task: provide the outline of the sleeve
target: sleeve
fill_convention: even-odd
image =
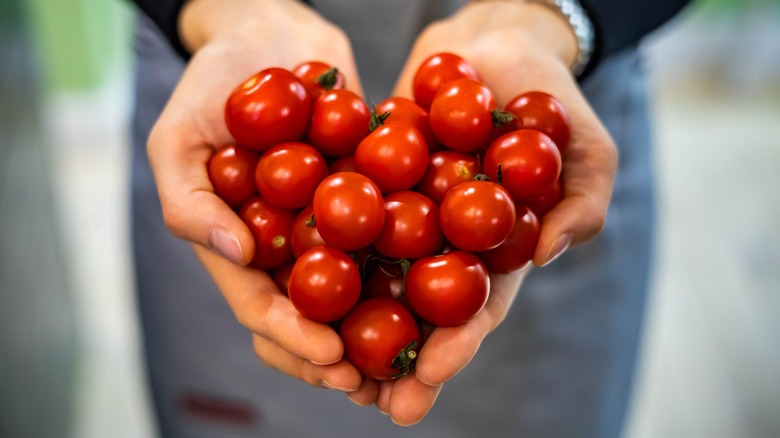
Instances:
[[[191,55],[183,45],[179,37],[178,28],[178,17],[182,6],[188,0],[133,0],[140,10],[144,13],[156,24],[179,55],[187,60]]]
[[[603,58],[624,48],[637,44],[642,37],[663,24],[679,12],[690,0],[660,0],[646,1],[624,0],[580,0],[583,7],[587,12],[595,27],[595,49],[589,64],[589,70],[599,63]]]

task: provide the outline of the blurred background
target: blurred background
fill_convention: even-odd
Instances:
[[[128,2],[97,0],[4,0],[0,2],[0,437],[150,437],[154,434],[143,376],[129,252],[128,205],[128,115],[131,107],[132,41],[133,12]],[[674,437],[780,437],[780,325],[780,71],[780,3],[776,0],[698,0],[681,15],[648,38],[643,47],[654,88],[655,154],[659,195],[659,230],[652,290],[635,395],[626,429],[627,438]]]

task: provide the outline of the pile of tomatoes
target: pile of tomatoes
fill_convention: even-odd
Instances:
[[[490,89],[480,80],[474,68],[457,55],[441,52],[422,62],[413,80],[414,100],[391,96],[372,109],[360,96],[344,88],[344,80],[339,71],[321,62],[307,62],[290,71],[271,67],[250,77],[233,91],[226,103],[225,121],[237,144],[224,146],[211,157],[207,168],[216,194],[237,211],[254,235],[256,246],[252,267],[271,272],[276,283],[302,315],[314,321],[333,324],[344,341],[346,358],[367,377],[382,380],[397,378],[411,371],[421,344],[420,323],[443,327],[461,325],[479,313],[487,301],[490,288],[489,273],[507,273],[521,268],[532,258],[539,235],[539,219],[561,199],[561,154],[569,144],[570,122],[565,110],[556,97],[537,91],[520,94],[499,112]]]

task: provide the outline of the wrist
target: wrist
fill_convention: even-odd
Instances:
[[[178,29],[181,43],[189,51],[193,53],[210,41],[220,37],[229,35],[258,33],[265,28],[269,27],[269,16],[276,24],[297,20],[313,19],[316,14],[300,0],[188,0],[183,5],[179,14]]]
[[[557,0],[471,0],[470,5],[474,8],[480,8],[488,11],[494,22],[487,25],[490,29],[511,27],[523,33],[529,42],[553,55],[558,59],[574,73],[579,73],[587,61],[592,47],[582,43],[592,43],[592,40],[585,41],[581,38],[582,28],[575,29],[575,25],[582,26],[582,17],[587,21],[587,16],[577,16],[572,22],[570,7],[565,11],[559,8]]]

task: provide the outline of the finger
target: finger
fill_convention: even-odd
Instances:
[[[418,423],[425,417],[432,407],[441,391],[442,385],[435,385],[431,386],[421,382],[413,375],[408,375],[393,382],[390,395],[389,404],[389,411],[392,421],[402,426],[409,426]]]
[[[415,375],[420,382],[430,386],[440,385],[452,377],[465,367],[475,355],[483,339],[503,321],[510,307],[520,285],[529,268],[524,269],[511,274],[491,275],[491,289],[488,301],[483,309],[471,320],[465,324],[454,327],[441,327],[434,329],[430,336],[420,351],[417,361]]]
[[[375,404],[378,410],[385,415],[389,415],[390,409],[390,397],[394,383],[393,381],[378,381],[378,393]]]
[[[349,393],[359,389],[361,381],[361,377],[358,371],[348,362],[343,360],[329,365],[316,365],[307,360],[302,359],[293,355],[272,341],[259,335],[253,335],[253,342],[255,351],[259,359],[267,366],[275,369],[312,385]]]
[[[376,402],[379,394],[379,383],[373,379],[363,378],[359,388],[355,391],[347,393],[348,398],[353,402],[361,406],[368,406]]]
[[[207,163],[214,151],[211,147],[201,144],[191,144],[186,141],[190,136],[173,128],[157,125],[149,139],[147,147],[148,154],[158,189],[165,224],[172,233],[178,237],[193,242],[210,249],[236,264],[245,265],[251,260],[254,252],[254,241],[249,229],[228,205],[215,194],[207,173]]]
[[[201,247],[195,245],[195,252],[209,272],[241,324],[253,332],[271,340],[293,355],[317,364],[337,363],[343,357],[343,345],[338,335],[330,326],[312,321],[302,316],[292,305],[287,297],[280,292],[267,273],[258,270],[237,266]]]
[[[604,227],[617,169],[617,149],[608,133],[594,117],[589,120],[576,120],[579,124],[572,134],[572,141],[565,153],[562,174],[563,200],[543,217],[540,235],[533,260],[535,265],[542,266],[548,264],[558,257],[569,247],[588,241],[597,235]]]

